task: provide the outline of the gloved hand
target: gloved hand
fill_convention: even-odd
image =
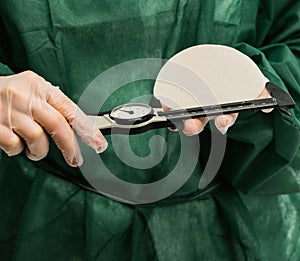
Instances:
[[[204,118],[189,119],[184,121],[184,125],[183,132],[188,136],[190,136],[198,134],[202,131],[207,123],[208,123],[209,119],[208,117],[202,117]],[[238,116],[238,112],[233,114],[220,115],[215,117],[214,116],[215,125],[219,131],[223,134],[227,133],[228,128],[232,126],[235,122]],[[270,98],[271,96],[266,87],[263,91],[257,98],[258,99]],[[272,111],[274,109],[264,109],[263,112],[267,113]]]
[[[94,149],[99,153],[105,150],[107,146],[107,142],[99,131],[82,111],[66,96],[58,88],[53,86],[43,78],[31,71],[27,71],[15,75],[0,77],[0,148],[10,156],[16,155],[22,152],[25,146],[27,157],[32,160],[39,160],[43,158],[47,155],[49,148],[48,133],[61,151],[67,163],[71,166],[75,167],[79,166],[83,163],[83,159],[80,150],[74,131],[78,134],[85,143]]]

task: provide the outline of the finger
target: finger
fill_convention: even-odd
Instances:
[[[23,150],[24,149],[24,145],[21,139],[10,129],[5,126],[1,125],[0,126],[0,147],[8,156],[12,156],[20,154]]]
[[[163,104],[162,103],[162,107],[163,111],[170,111],[171,109],[171,108]]]
[[[269,113],[273,111],[274,108],[269,108],[267,109],[261,109],[261,111],[265,113]]]
[[[261,99],[272,98],[272,97],[269,92],[265,87],[261,94],[257,97],[257,99]],[[261,111],[265,113],[269,113],[273,111],[274,108],[270,108],[268,109],[262,109]]]
[[[42,127],[31,119],[29,116],[25,116],[22,114],[15,114],[13,121],[13,131],[24,140],[27,146],[26,154],[28,158],[35,161],[39,160],[43,158],[48,154],[49,148],[49,142],[46,134]]]
[[[219,131],[223,134],[225,134],[227,132],[228,128],[232,126],[235,122],[238,116],[238,113],[236,113],[232,114],[220,115],[215,118],[215,125]]]
[[[33,108],[32,113],[32,117],[33,115],[35,121],[41,125],[50,135],[58,147],[61,151],[67,163],[71,166],[76,167],[82,165],[83,161],[82,156],[80,152],[79,146],[74,133],[70,126],[62,114],[61,114],[48,104],[46,102],[41,108],[37,107]]]
[[[47,102],[64,116],[75,131],[81,138],[86,144],[95,149],[95,151],[99,153],[104,151],[107,147],[107,142],[99,130],[87,116],[80,110],[76,104],[72,101],[57,88],[52,86],[46,85],[46,89]]]
[[[198,134],[203,130],[208,121],[208,118],[206,117],[202,117],[204,118],[189,119],[184,121],[184,125],[183,132],[185,135],[190,136]]]

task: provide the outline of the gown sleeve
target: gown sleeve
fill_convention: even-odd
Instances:
[[[269,80],[289,93],[293,98],[296,104],[295,108],[291,111],[291,116],[285,115],[276,110],[268,115],[259,111],[252,113],[240,115],[237,124],[228,132],[230,153],[225,164],[232,184],[245,192],[254,191],[261,193],[287,193],[300,191],[300,183],[299,178],[300,174],[300,152],[299,148],[300,142],[300,61],[300,1],[284,1],[261,1],[260,11],[256,25],[256,30],[255,40],[251,41],[237,43],[234,47],[246,54],[254,61]],[[241,142],[244,146],[241,152]]]
[[[0,76],[5,76],[9,75],[14,74],[14,73],[9,66],[9,56],[10,58],[9,44],[6,30],[5,29],[4,24],[0,15]]]

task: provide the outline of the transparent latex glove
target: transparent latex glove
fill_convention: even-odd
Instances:
[[[42,159],[47,155],[49,148],[48,133],[61,151],[67,163],[71,166],[75,167],[79,166],[83,163],[83,159],[80,150],[74,131],[89,146],[99,153],[105,150],[107,146],[107,142],[99,131],[82,111],[66,96],[60,91],[58,87],[55,87],[38,75],[31,71],[27,71],[15,75],[0,77],[0,148],[10,156],[20,154],[26,146],[26,154],[29,159],[36,161]]]
[[[235,113],[231,114],[221,115],[214,117],[204,117],[192,119],[185,120],[184,123],[183,133],[188,136],[190,136],[198,134],[203,131],[203,130],[205,126],[208,122],[209,120],[214,119],[215,123],[215,125],[219,131],[223,134],[226,134],[227,130],[233,125],[238,117],[238,113]],[[270,98],[271,96],[266,87],[263,91],[257,98],[258,99]],[[272,111],[274,109],[264,109],[263,112],[268,113]]]

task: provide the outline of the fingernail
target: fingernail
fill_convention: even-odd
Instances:
[[[95,144],[94,148],[96,152],[97,154],[98,152],[98,154],[103,152],[107,149],[108,145],[107,141],[106,140],[101,133],[100,134],[98,130],[95,137]]]
[[[26,156],[31,160],[34,161],[38,161],[42,159],[43,158],[45,157],[39,157],[35,155],[31,154],[27,154]]]
[[[75,167],[79,167],[83,164],[83,160],[82,156],[75,156],[70,164],[70,166]]]
[[[108,145],[107,141],[106,140],[104,144],[103,145],[103,141],[102,141],[100,146],[97,146],[96,150],[96,154],[97,152],[98,154],[103,152],[107,149]]]
[[[38,161],[44,158],[46,155],[38,156],[30,152],[30,151],[27,147],[26,152],[26,154],[27,158],[28,158],[33,161]]]
[[[68,161],[70,166],[75,167],[80,167],[83,163],[83,159],[79,146],[75,146],[74,157],[69,160]]]

